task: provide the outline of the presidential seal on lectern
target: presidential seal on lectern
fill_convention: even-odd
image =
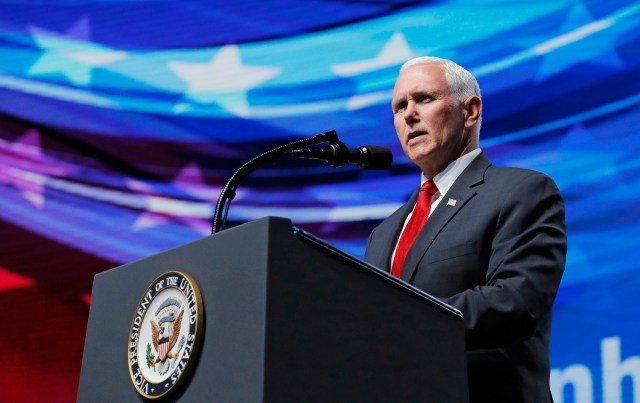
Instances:
[[[128,355],[129,369],[132,382],[139,393],[145,397],[153,399],[167,395],[186,379],[198,353],[203,325],[203,310],[200,292],[194,280],[187,274],[177,271],[170,271],[158,277],[145,292],[135,310],[129,336]]]

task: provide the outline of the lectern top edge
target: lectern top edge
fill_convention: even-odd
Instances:
[[[419,289],[372,265],[356,257],[345,252],[316,236],[306,231],[295,226],[292,226],[293,233],[300,239],[324,250],[328,250],[340,258],[358,266],[374,275],[382,277],[409,292],[422,299],[426,299],[438,308],[456,316],[461,319],[463,315],[459,310],[441,301],[427,293]],[[267,217],[272,218],[281,219],[276,217]]]

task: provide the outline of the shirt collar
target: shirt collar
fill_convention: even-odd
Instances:
[[[442,195],[446,194],[455,181],[468,166],[482,151],[480,148],[478,148],[458,158],[452,162],[442,171],[436,175],[433,179],[438,189],[438,192]],[[422,172],[421,177],[421,185],[430,180]]]

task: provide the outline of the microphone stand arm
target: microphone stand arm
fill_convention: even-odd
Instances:
[[[274,149],[261,154],[255,157],[244,164],[233,174],[223,189],[218,199],[213,220],[212,235],[224,229],[225,224],[231,202],[236,196],[236,191],[241,181],[260,166],[277,161],[283,154],[298,148],[322,143],[326,141],[334,142],[338,142],[338,135],[336,131],[329,131],[314,136],[310,138],[296,141],[278,147]]]

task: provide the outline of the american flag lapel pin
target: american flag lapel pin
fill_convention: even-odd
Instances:
[[[457,200],[449,198],[447,203],[447,207],[455,207],[457,202]]]

